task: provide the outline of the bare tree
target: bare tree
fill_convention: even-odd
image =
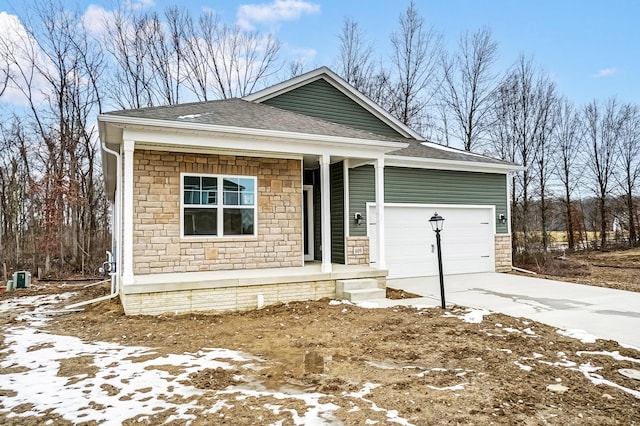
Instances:
[[[638,242],[638,236],[636,230],[634,196],[634,192],[637,183],[640,177],[640,111],[637,105],[629,105],[622,106],[623,123],[621,128],[618,147],[619,151],[618,155],[620,164],[617,175],[620,186],[622,190],[627,212],[627,225],[629,232],[629,243],[630,247],[635,247]]]
[[[624,121],[624,111],[615,98],[611,98],[603,103],[595,100],[583,108],[583,118],[585,129],[585,142],[586,164],[591,174],[593,191],[596,196],[598,206],[600,234],[600,247],[603,251],[607,246],[608,212],[607,198],[611,195],[613,174],[617,159],[619,140]]]
[[[391,74],[393,78],[393,89],[390,101],[386,108],[401,122],[417,129],[423,126],[428,120],[426,109],[431,103],[441,84],[442,79],[439,73],[440,56],[442,51],[442,36],[431,27],[427,27],[423,19],[416,10],[415,4],[412,0],[406,11],[399,19],[399,29],[390,36],[393,49],[392,56],[392,62],[394,69]]]
[[[497,74],[493,72],[492,68],[497,58],[498,45],[492,38],[491,31],[488,27],[484,27],[472,34],[466,32],[461,35],[458,44],[458,50],[451,58],[443,57],[444,82],[443,99],[446,110],[452,115],[451,126],[455,136],[461,140],[466,151],[471,151],[482,145],[482,141],[491,123],[490,115],[493,98],[492,94],[497,85]]]
[[[565,99],[560,101],[555,111],[555,120],[556,124],[552,135],[553,143],[556,147],[556,164],[555,173],[563,188],[563,202],[565,210],[565,223],[569,249],[573,250],[576,246],[575,229],[578,224],[574,222],[573,194],[581,175],[581,166],[579,162],[579,154],[582,149],[582,140],[580,118],[572,103]]]
[[[207,11],[198,19],[198,25],[191,25],[188,34],[189,39],[186,44],[185,61],[188,75],[196,80],[186,83],[199,99],[204,100],[212,98],[227,98],[243,96],[252,92],[269,77],[282,69],[278,57],[281,43],[270,35],[262,35],[257,32],[245,32],[238,26],[221,23],[215,13]]]
[[[501,158],[521,164],[526,170],[513,176],[511,186],[512,224],[514,231],[512,235],[514,253],[518,248],[529,249],[529,235],[532,219],[530,208],[533,186],[537,176],[536,169],[541,167],[535,163],[541,159],[538,150],[542,142],[546,143],[550,126],[550,109],[553,103],[555,88],[549,78],[541,70],[536,70],[531,59],[520,56],[514,67],[497,89],[492,118],[495,122],[492,131],[493,151]]]
[[[340,56],[337,71],[345,80],[355,88],[365,94],[370,86],[374,71],[374,67],[372,61],[373,45],[367,41],[365,32],[354,19],[345,18],[343,22],[341,35],[339,35],[340,43]]]

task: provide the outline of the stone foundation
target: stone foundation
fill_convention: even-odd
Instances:
[[[495,237],[495,272],[507,272],[511,270],[512,261],[511,234],[497,234]]]

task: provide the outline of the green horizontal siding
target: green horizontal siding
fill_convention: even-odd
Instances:
[[[362,166],[349,170],[349,225],[349,231],[351,236],[367,236],[367,215],[366,202],[375,202],[375,174],[373,166]],[[362,223],[358,226],[353,218],[356,212],[360,212],[363,217]]]
[[[344,231],[344,187],[343,162],[339,162],[331,165],[330,170],[330,200],[331,212],[330,216],[331,230],[331,253],[332,263],[345,264]]]
[[[496,209],[496,215],[507,212],[506,175],[485,173],[431,170],[389,167],[385,167],[385,203],[445,204],[482,205],[494,205]],[[358,168],[350,170],[349,182],[356,185],[350,188],[349,214],[353,215],[356,211],[361,211],[364,215],[366,202],[375,202],[375,193],[374,170],[372,166],[363,166]],[[350,227],[350,236],[366,235],[366,227],[356,225],[352,223]],[[507,224],[496,223],[496,233],[507,233]]]
[[[319,79],[305,85],[264,101],[265,104],[332,122],[383,135],[392,136],[401,136],[396,131],[355,102],[324,79]]]

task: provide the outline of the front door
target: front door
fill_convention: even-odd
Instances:
[[[313,195],[313,185],[303,185],[303,228],[304,250],[304,261],[314,261],[314,230],[313,226],[314,222]]]

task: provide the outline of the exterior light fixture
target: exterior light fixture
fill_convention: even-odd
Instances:
[[[357,225],[360,225],[362,222],[362,214],[360,212],[356,212],[358,213],[355,213],[354,218],[356,222]]]
[[[506,215],[501,213],[500,215],[499,213],[498,219],[502,224],[506,224],[507,220],[507,219]]]
[[[444,282],[442,265],[441,242],[440,232],[443,228],[444,218],[435,212],[433,216],[429,220],[429,221],[433,230],[436,234],[437,252],[438,259],[439,277],[441,297],[441,305],[442,309],[446,309],[445,298]]]

